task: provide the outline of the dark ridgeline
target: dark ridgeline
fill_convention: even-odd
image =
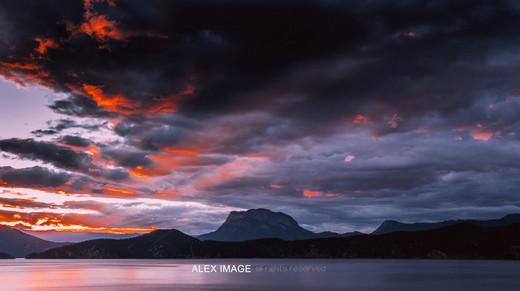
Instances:
[[[75,243],[95,239],[122,239],[135,237],[144,233],[117,234],[111,233],[82,232],[58,231],[47,231],[43,232],[31,231],[28,230],[23,232],[25,233],[45,240],[56,242],[60,242]]]
[[[463,223],[469,223],[483,227],[494,227],[510,225],[516,223],[520,223],[520,214],[511,214],[507,215],[500,219],[486,220],[451,220],[433,223],[402,223],[397,221],[391,220],[386,220],[374,231],[370,234],[382,234],[400,231],[422,231],[435,229],[453,225]]]
[[[37,259],[52,258],[214,258],[420,258],[443,259],[520,259],[520,223],[515,223],[514,216],[507,216],[503,219],[484,222],[480,221],[485,227],[466,222],[426,231],[407,231],[395,232],[379,235],[357,235],[346,237],[315,238],[303,240],[292,240],[295,235],[312,236],[312,233],[302,228],[288,215],[258,209],[245,212],[233,212],[220,229],[213,233],[235,235],[231,238],[239,239],[247,237],[256,228],[265,229],[260,235],[281,235],[280,229],[286,230],[284,237],[290,239],[270,238],[232,242],[211,240],[201,241],[176,230],[159,230],[133,238],[119,240],[107,239],[93,240],[52,249],[38,254],[32,254],[27,257]],[[493,227],[495,223],[502,224],[513,223],[513,224]],[[239,235],[240,230],[244,230],[244,236]]]
[[[13,259],[16,258],[8,254],[4,253],[0,253],[0,259]]]
[[[68,243],[57,243],[41,239],[24,233],[16,229],[10,227],[4,226],[0,226],[0,252],[9,254],[15,257],[26,257],[29,253],[40,252],[53,248],[66,245]]]
[[[202,242],[177,230],[158,230],[134,238],[115,240],[117,239],[101,239],[91,240],[70,245],[66,248],[62,247],[49,250],[40,254],[31,254],[26,258],[126,258],[194,258],[203,257],[202,246]]]
[[[117,239],[101,239],[91,240],[49,250],[40,254],[30,254],[28,258],[123,258],[196,258],[205,256],[203,251],[202,242],[177,230],[173,229],[171,230],[158,230],[134,238],[115,240]]]
[[[438,229],[415,232],[396,232],[380,235],[365,235],[292,241],[286,241],[279,239],[263,239],[238,242],[200,241],[176,230],[159,230],[134,238],[119,240],[104,239],[83,242],[49,250],[42,253],[28,255],[30,259],[93,258],[419,258],[442,259],[520,259],[520,224],[486,228],[467,223],[463,223]]]
[[[359,232],[355,232],[342,234],[331,232],[314,233],[301,227],[291,216],[281,212],[273,212],[267,209],[251,209],[246,211],[232,211],[226,220],[216,231],[198,236],[197,238],[201,240],[209,240],[235,242],[267,238],[278,238],[284,240],[301,240],[317,238],[334,237],[342,237],[362,234]]]
[[[300,241],[284,241],[276,239],[266,239],[234,243],[210,241],[203,242],[212,257],[223,258],[362,258],[418,258],[441,259],[520,259],[520,224],[491,228],[485,228],[467,223],[464,223],[434,230],[418,232],[398,232],[381,235],[363,235],[339,238],[329,238]]]

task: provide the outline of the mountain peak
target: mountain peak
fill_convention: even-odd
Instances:
[[[314,237],[314,233],[300,227],[296,221],[290,216],[281,212],[274,212],[267,209],[260,208],[258,209],[252,209],[245,211],[232,211],[224,223],[214,232],[206,234],[200,236],[199,239],[204,240],[233,241],[241,241],[265,238],[278,238],[286,240],[290,240],[309,239]]]
[[[292,227],[297,228],[299,227],[298,223],[290,216],[284,213],[280,212],[274,212],[267,209],[260,208],[258,209],[250,209],[246,211],[231,211],[225,223],[221,227],[228,223],[239,223],[245,221],[252,222],[254,221],[260,223],[274,224],[274,223],[278,224],[282,227],[286,227],[288,228]]]
[[[502,220],[509,219],[520,219],[520,213],[512,213],[514,214],[509,214],[504,216],[502,219]]]

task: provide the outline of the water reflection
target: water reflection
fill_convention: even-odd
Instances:
[[[84,289],[107,290],[170,290],[174,289],[197,290],[219,289],[224,290],[238,289],[261,290],[297,289],[302,290],[429,290],[520,290],[519,261],[468,261],[446,260],[287,260],[250,259],[230,260],[103,260],[33,260],[17,259],[0,261],[0,277],[2,290],[79,290]],[[251,273],[224,273],[220,272],[202,273],[193,272],[193,265],[245,265],[252,265]]]

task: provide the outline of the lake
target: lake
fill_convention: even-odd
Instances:
[[[367,259],[344,260],[340,259],[323,260],[295,259],[254,259],[160,260],[138,259],[88,260],[36,260],[17,259],[0,261],[0,289],[5,290],[153,290],[230,290],[234,289],[253,290],[441,290],[520,290],[520,261],[464,260],[389,260]]]

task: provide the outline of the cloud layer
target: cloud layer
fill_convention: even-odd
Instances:
[[[231,1],[115,1],[89,0],[60,2],[46,1],[0,2],[0,53],[0,74],[22,87],[43,86],[55,91],[48,108],[62,117],[33,132],[35,139],[7,138],[0,141],[0,149],[13,166],[0,168],[0,179],[6,188],[40,189],[56,195],[84,195],[101,206],[82,220],[83,225],[96,224],[101,216],[109,217],[111,227],[177,227],[189,232],[211,230],[225,218],[225,209],[267,208],[286,212],[313,230],[369,230],[387,218],[409,221],[496,217],[519,210],[518,192],[520,111],[520,59],[517,53],[519,45],[520,6],[510,1],[411,1],[401,2],[373,1]],[[139,199],[156,199],[158,207],[138,210],[128,206],[121,213],[111,213],[103,198],[125,199],[130,205]],[[169,208],[170,203],[199,203],[207,208]],[[33,167],[15,167],[20,160],[33,162]],[[179,227],[176,218],[189,220]],[[36,225],[34,219],[23,226]]]

